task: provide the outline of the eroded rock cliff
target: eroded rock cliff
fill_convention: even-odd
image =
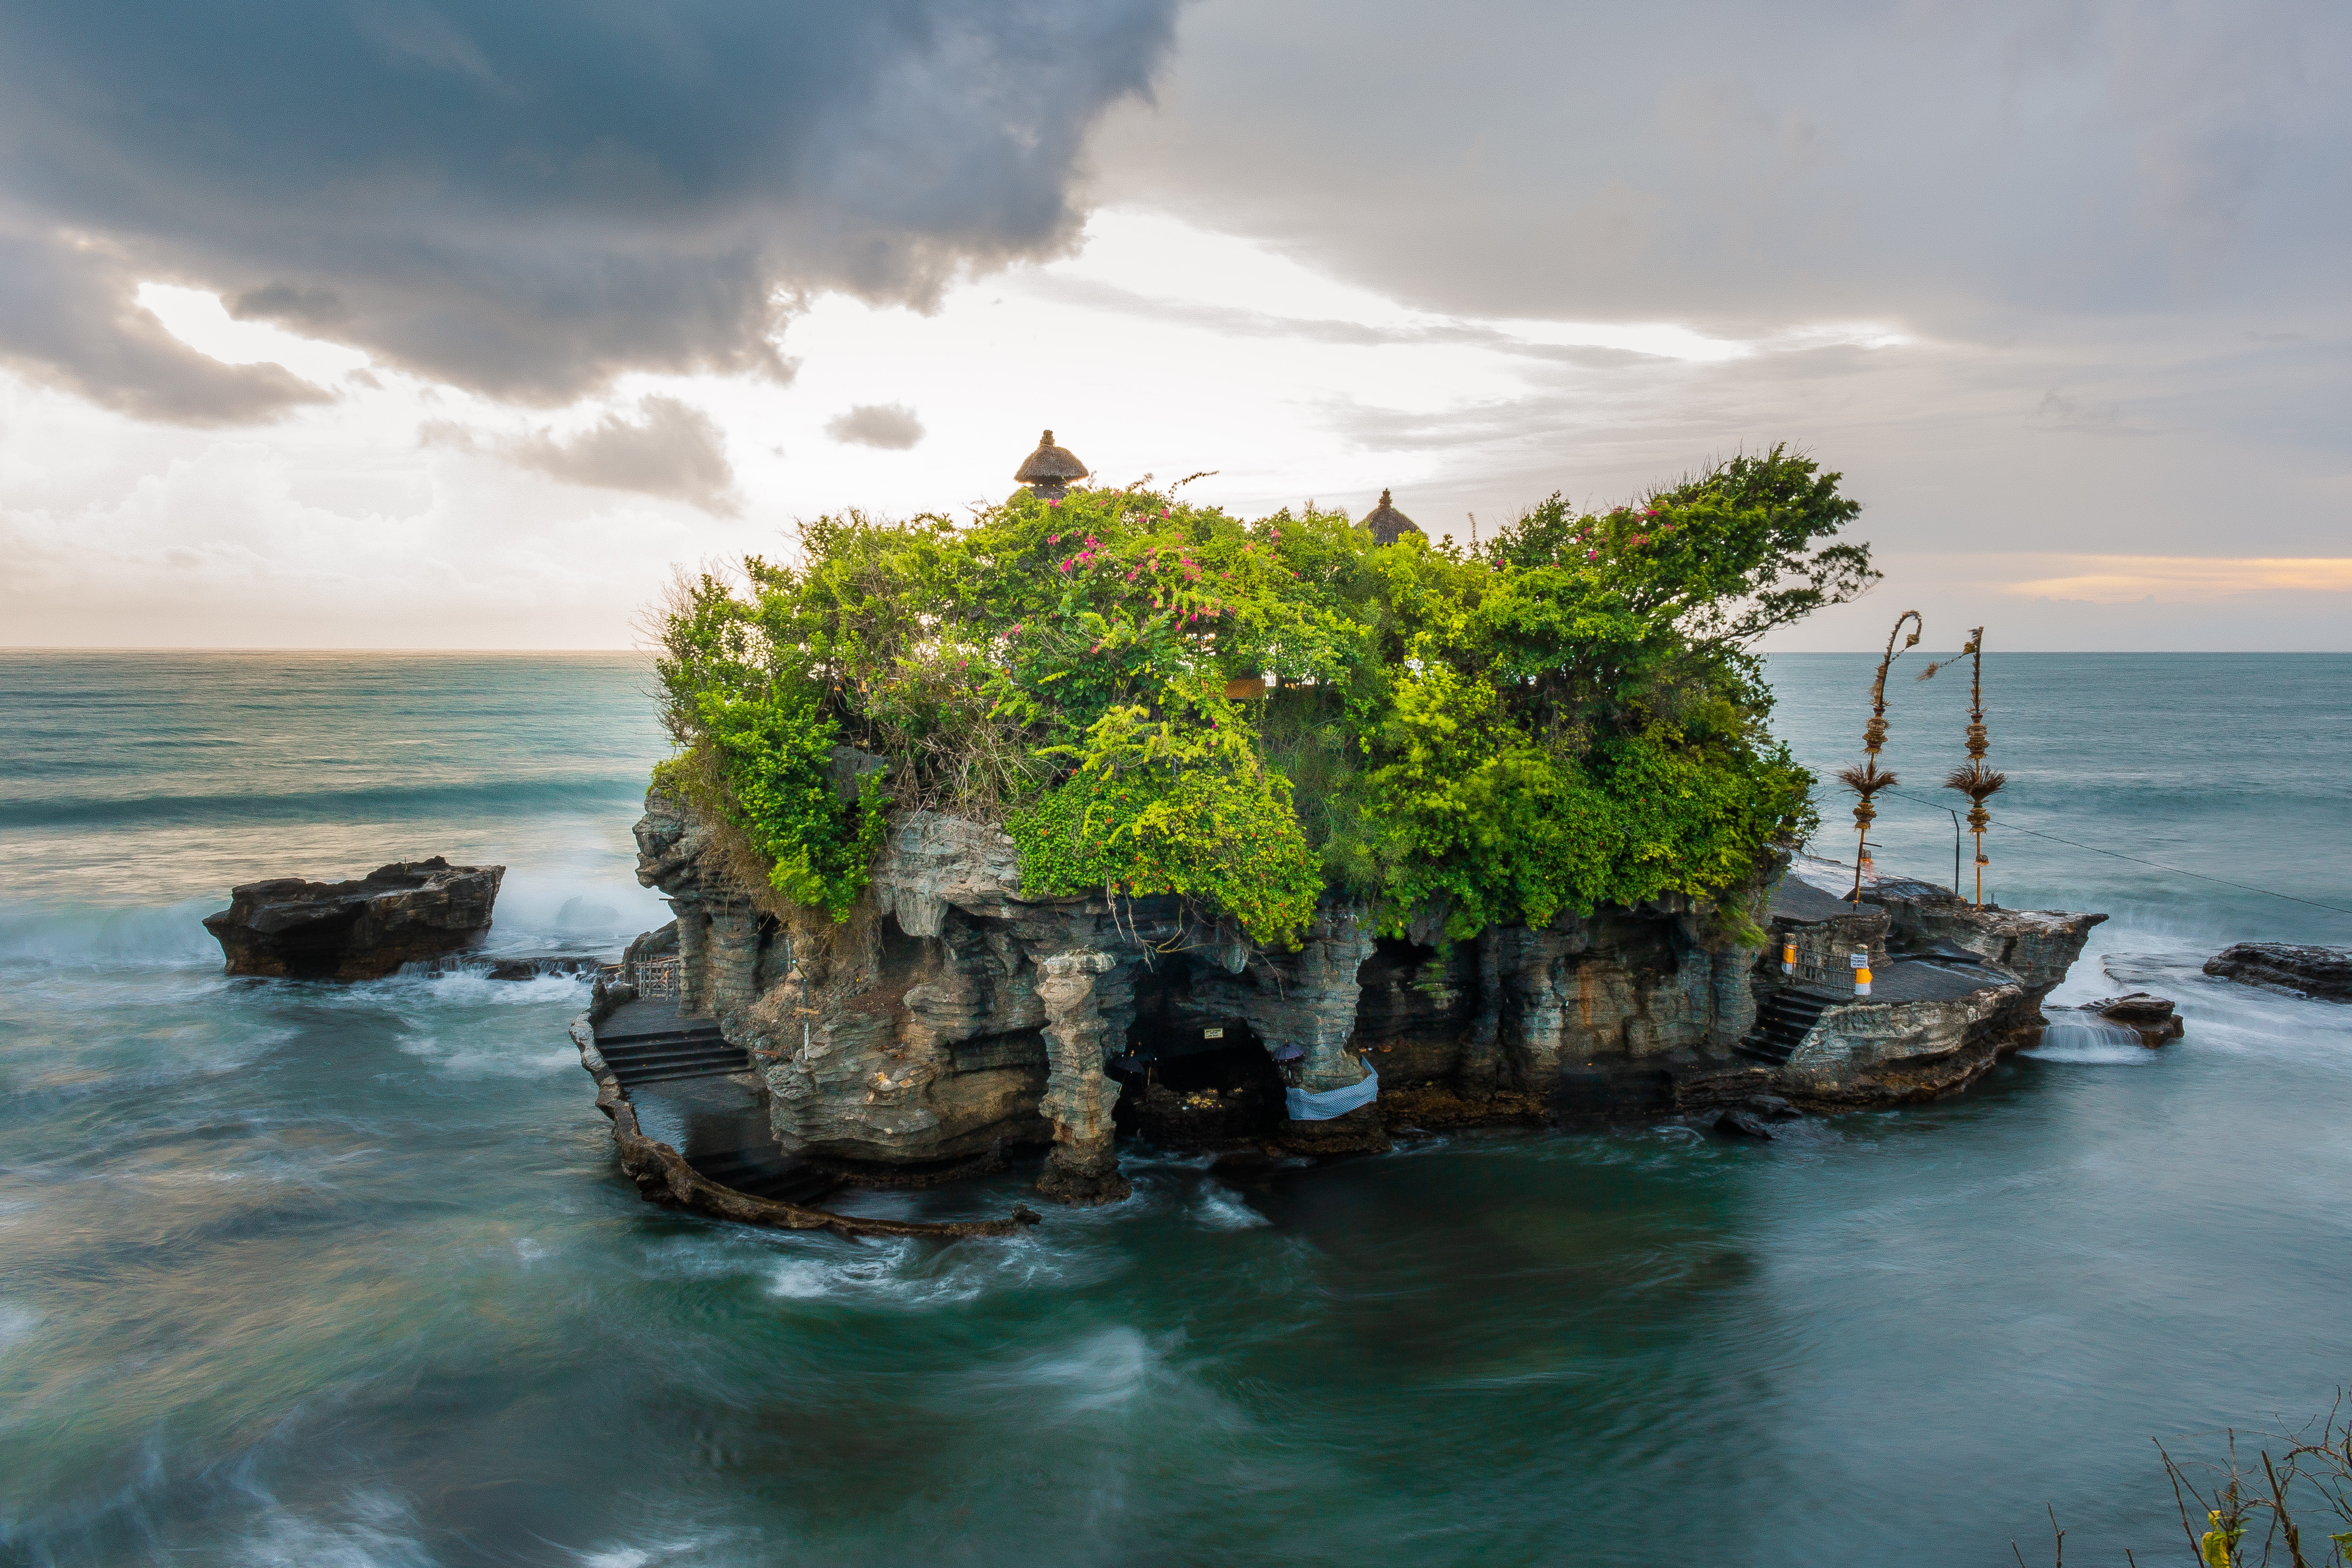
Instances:
[[[1853,938],[1945,953],[1978,969],[1940,994],[1838,1008],[1781,1063],[1741,1057],[1758,1029],[1758,984],[1781,978],[1753,944],[1776,877],[1760,877],[1741,914],[1674,900],[1531,930],[1508,926],[1448,946],[1375,935],[1366,910],[1328,898],[1297,951],[1270,952],[1166,900],[1024,899],[1012,840],[986,825],[920,811],[897,826],[847,921],[784,904],[748,886],[724,839],[677,801],[656,795],[637,827],[641,879],[672,901],[687,1006],[712,1014],[760,1067],[776,1139],[786,1151],[837,1161],[917,1167],[1023,1144],[1048,1149],[1040,1191],[1070,1203],[1124,1197],[1114,1143],[1128,1130],[1170,1143],[1332,1152],[1384,1147],[1390,1128],[1535,1119],[1579,1111],[1656,1111],[1765,1077],[1776,1090],[1828,1105],[1906,1097],[1966,1081],[1991,1059],[1995,1034],[2022,1026],[2078,951],[2088,919],[1986,911],[1896,889],[1885,906],[1833,910],[1823,949]],[[1377,1072],[1377,1096],[1344,1114],[1293,1116],[1289,1107],[1347,1102]]]

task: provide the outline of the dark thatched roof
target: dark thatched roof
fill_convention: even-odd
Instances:
[[[1394,544],[1406,533],[1421,534],[1424,531],[1392,505],[1391,492],[1385,488],[1381,493],[1378,506],[1362,520],[1363,524],[1370,529],[1376,543],[1383,546]]]
[[[1048,428],[1044,433],[1039,446],[1020,467],[1013,477],[1018,482],[1034,484],[1041,482],[1058,485],[1087,477],[1089,471],[1070,451],[1054,444],[1054,432]]]

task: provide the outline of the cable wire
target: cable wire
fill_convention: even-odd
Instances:
[[[2292,901],[2345,915],[2352,915],[2352,910],[2212,876],[2122,853],[2004,822],[1995,824],[1992,830],[2021,833],[2173,873]],[[1948,814],[1952,809],[1941,804],[1890,789],[1882,793]]]

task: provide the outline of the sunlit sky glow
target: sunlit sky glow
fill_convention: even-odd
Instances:
[[[1433,535],[1493,526],[1553,489],[1604,505],[1738,449],[1787,440],[1843,471],[1888,578],[1868,599],[1783,635],[1784,647],[1863,647],[1899,609],[1922,608],[1936,644],[1980,621],[2008,647],[2352,647],[2347,319],[2336,276],[2347,192],[2339,25],[2315,6],[2270,6],[2239,18],[2319,47],[2220,61],[2234,85],[2203,98],[2144,91],[2146,34],[2119,8],[2052,43],[2028,14],[1889,13],[1853,33],[1892,60],[1952,29],[1990,65],[1933,77],[1918,111],[1885,97],[1850,103],[1729,41],[1677,63],[1644,112],[1576,128],[1483,92],[1475,58],[1442,56],[1408,8],[1353,11],[1347,52],[1420,127],[1328,121],[1352,84],[1310,73],[1277,109],[1246,97],[1260,53],[1302,37],[1300,18],[1211,1],[1163,19],[1139,0],[1064,166],[1006,174],[1065,203],[1066,222],[980,240],[988,217],[892,215],[933,275],[870,274],[800,234],[845,221],[797,197],[771,204],[775,319],[751,335],[647,284],[620,320],[485,292],[478,274],[384,273],[362,260],[313,285],[307,241],[214,237],[117,194],[77,203],[26,155],[20,108],[1,229],[0,440],[1,643],[42,646],[632,647],[638,611],[674,569],[782,551],[792,519],[851,506],[890,516],[986,504],[1046,426],[1108,482],[1211,471],[1190,493],[1248,513],[1313,500],[1362,513],[1384,486]],[[1472,14],[1524,47],[1662,52],[1672,32],[1497,5]],[[562,284],[562,249],[522,244],[469,208],[449,232]],[[1756,179],[1827,214],[1828,237],[1739,206]],[[40,294],[52,266],[114,301],[75,313]],[[2003,59],[2004,39],[2083,90],[2074,101]],[[223,193],[301,234],[305,217],[241,186]],[[2210,17],[2183,12],[2164,47],[2189,51]],[[467,331],[538,357],[511,374]],[[1960,211],[1907,207],[1924,180]],[[1228,121],[1254,116],[1255,157]],[[1916,167],[1885,164],[1914,133]]]

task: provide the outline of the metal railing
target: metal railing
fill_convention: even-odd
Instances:
[[[679,999],[683,992],[683,963],[677,955],[641,960],[623,965],[623,979],[634,986],[640,999]]]

